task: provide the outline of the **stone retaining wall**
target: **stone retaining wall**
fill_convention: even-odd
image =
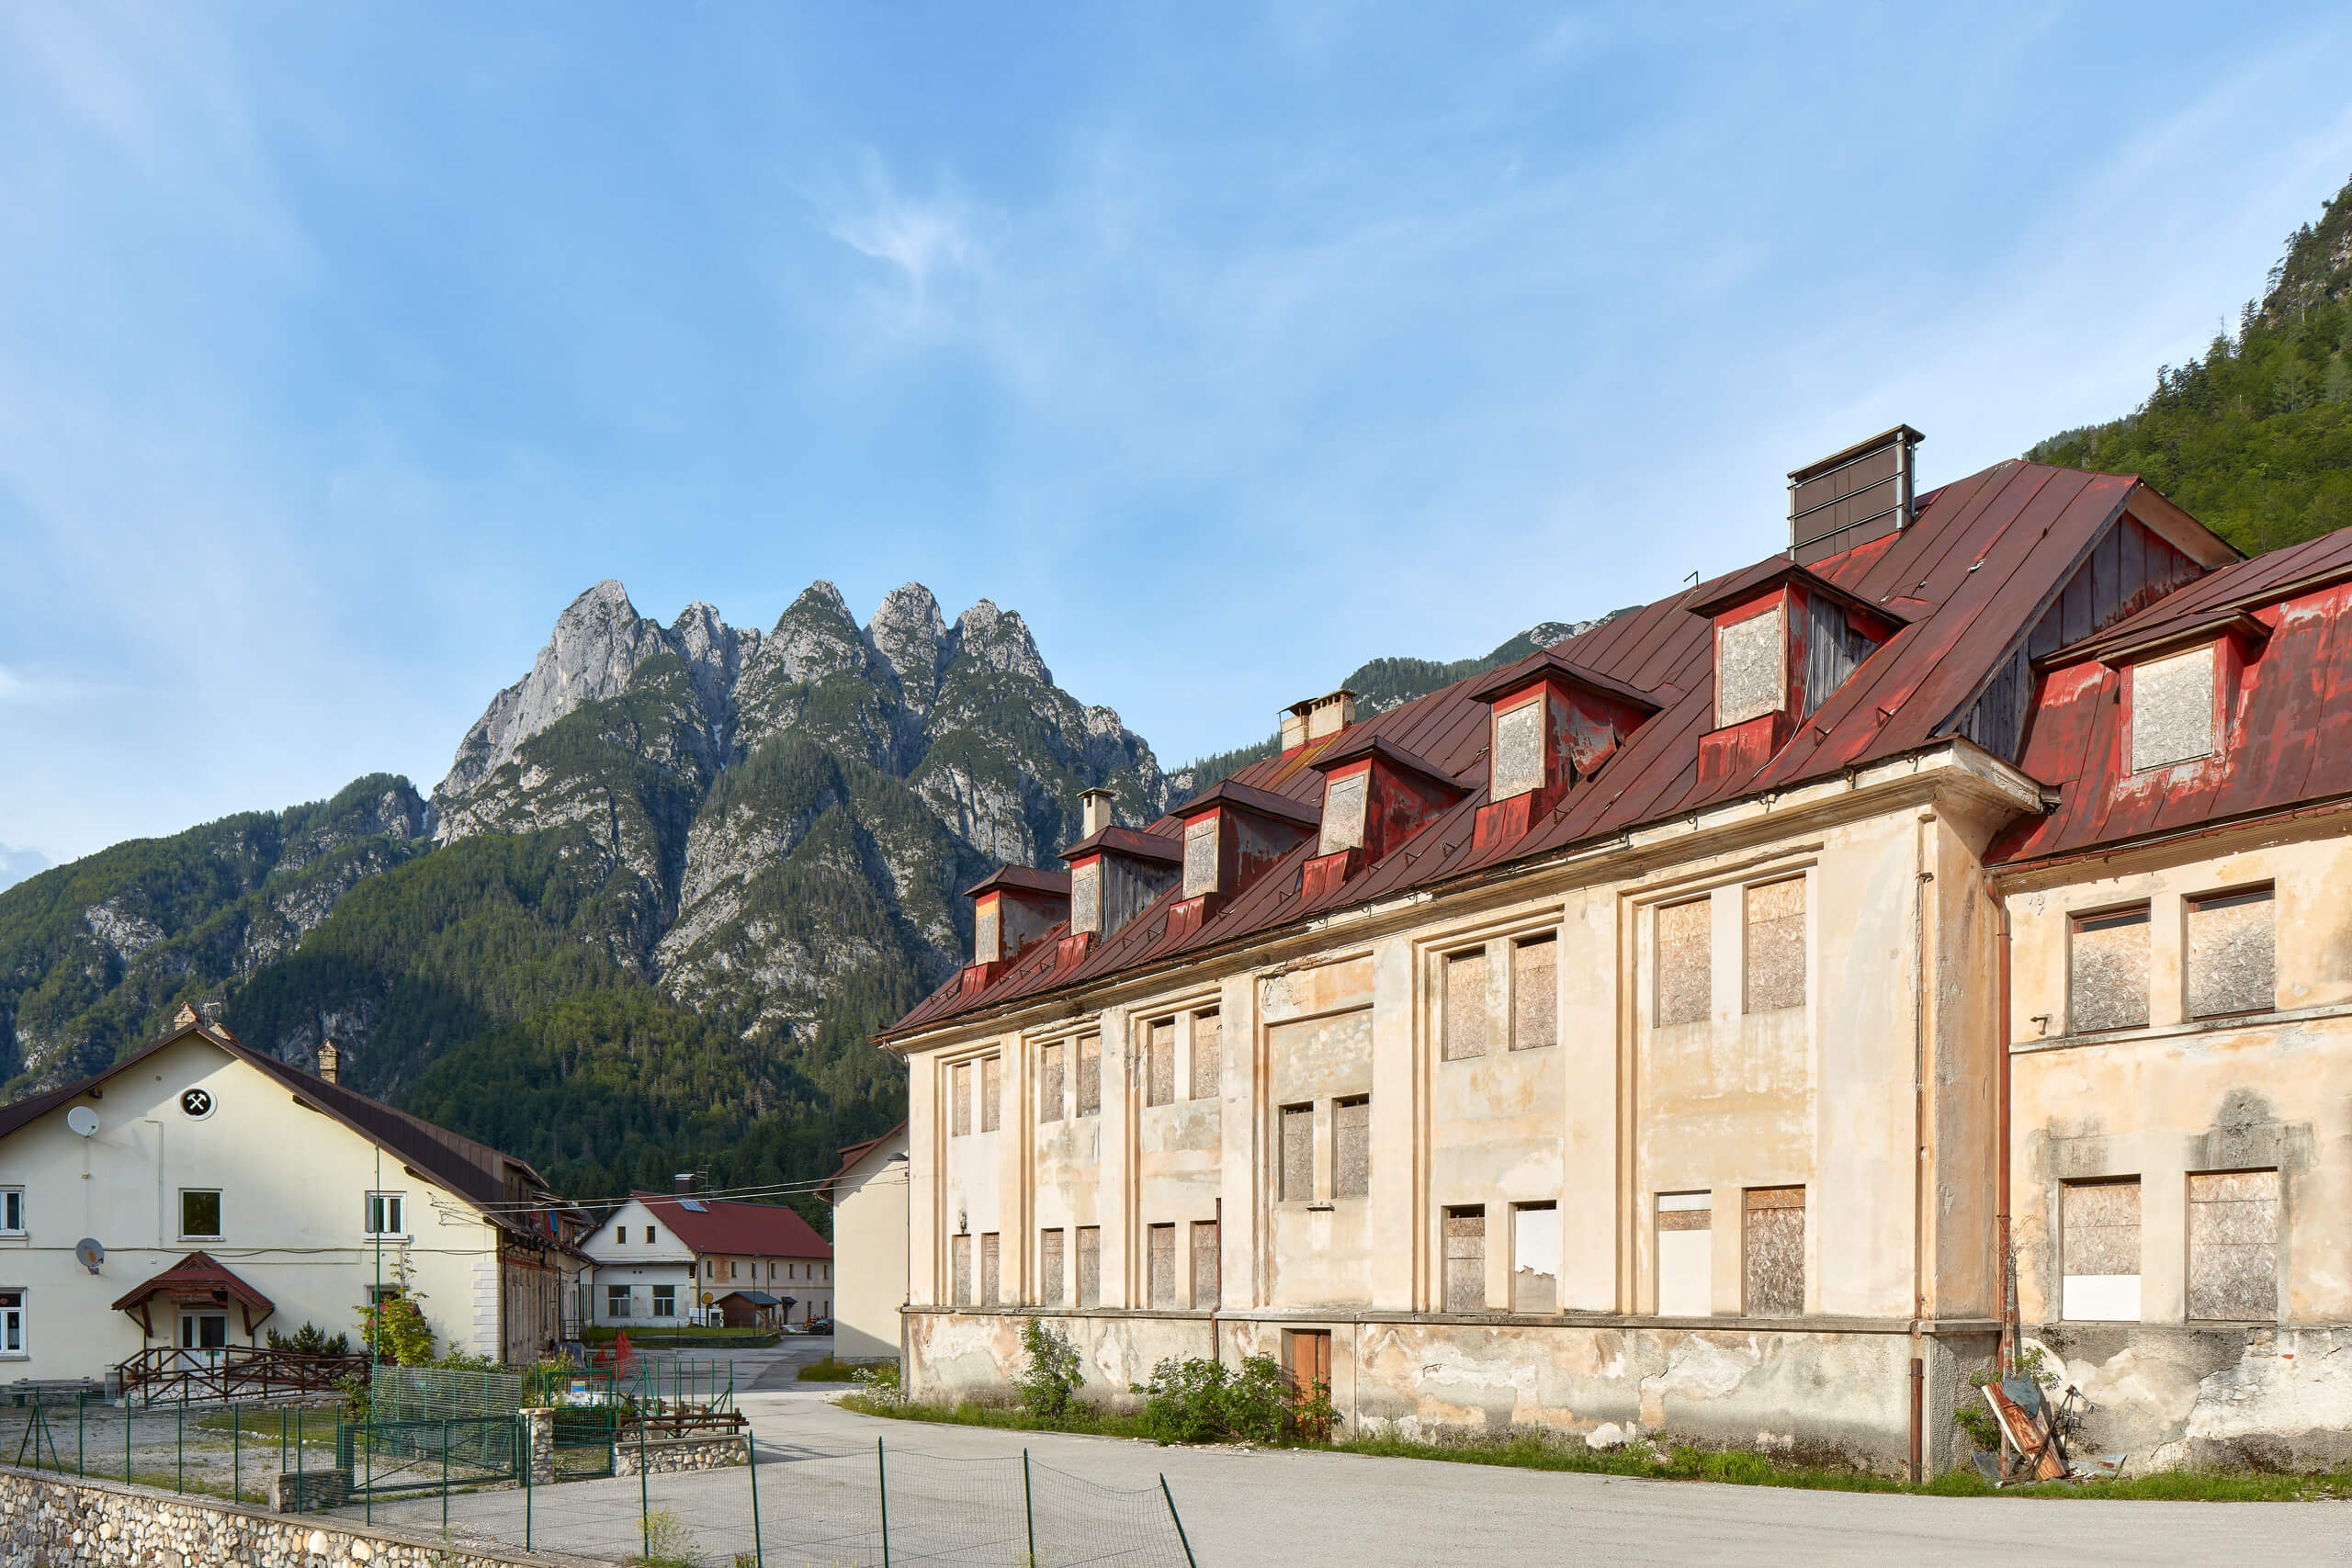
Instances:
[[[644,1472],[649,1474],[721,1468],[744,1464],[747,1451],[743,1435],[649,1438],[643,1446]],[[615,1446],[615,1474],[632,1477],[639,1473],[639,1448],[633,1439],[625,1439]]]
[[[585,1568],[582,1558],[498,1551],[408,1533],[277,1516],[254,1508],[117,1483],[65,1478],[0,1466],[0,1568],[208,1568],[227,1564],[265,1568],[513,1568],[517,1564]]]

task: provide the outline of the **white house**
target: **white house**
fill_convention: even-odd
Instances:
[[[414,1298],[441,1344],[511,1362],[528,1359],[569,1331],[562,1315],[566,1280],[582,1266],[564,1240],[565,1219],[529,1165],[361,1095],[335,1082],[333,1046],[322,1052],[322,1077],[246,1049],[230,1032],[183,1009],[174,1032],[93,1077],[0,1109],[0,1380],[100,1378],[114,1367],[185,1350],[213,1365],[309,1323],[358,1338],[359,1313],[377,1293],[402,1291]]]
[[[582,1249],[595,1266],[592,1306],[595,1324],[621,1327],[675,1326],[685,1323],[805,1324],[831,1319],[833,1304],[832,1248],[799,1214],[786,1206],[696,1196],[690,1178],[682,1176],[673,1194],[635,1192],[582,1241]]]
[[[908,1139],[905,1122],[880,1137],[840,1150],[841,1166],[820,1190],[833,1206],[833,1231],[837,1281],[834,1354],[841,1359],[896,1359],[901,1352],[901,1310],[909,1298]]]

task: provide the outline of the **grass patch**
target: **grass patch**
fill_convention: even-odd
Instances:
[[[804,1365],[797,1370],[797,1378],[801,1382],[849,1383],[856,1382],[858,1373],[870,1370],[878,1363],[865,1362],[842,1362],[830,1353],[820,1360]]]
[[[1955,1470],[1917,1487],[1836,1460],[1786,1461],[1751,1450],[1710,1450],[1669,1440],[1595,1450],[1579,1439],[1522,1430],[1507,1436],[1416,1440],[1378,1434],[1324,1444],[1287,1442],[1277,1446],[1369,1456],[1660,1480],[1865,1493],[2133,1501],[2278,1502],[2352,1498],[2352,1467],[2314,1476],[2237,1471],[2170,1471],[2115,1479],[1994,1488],[1970,1469]],[[1080,1404],[1067,1420],[1050,1425],[1033,1421],[1018,1404],[897,1403],[853,1393],[835,1402],[844,1409],[889,1418],[1012,1430],[1049,1430],[1125,1438],[1148,1438],[1141,1417]]]
[[[751,1327],[685,1327],[674,1329],[620,1327],[610,1325],[592,1325],[584,1331],[584,1343],[602,1346],[613,1344],[621,1332],[627,1332],[633,1348],[680,1347],[764,1347],[777,1344],[786,1337],[781,1329]]]

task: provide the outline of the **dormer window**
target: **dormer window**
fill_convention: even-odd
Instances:
[[[1461,799],[1467,790],[1442,769],[1378,735],[1361,735],[1332,747],[1309,766],[1325,774],[1325,794],[1316,853],[1303,867],[1300,894],[1309,903],[1327,897],[1358,872],[1378,863]]]
[[[963,982],[967,989],[983,989],[1022,953],[1069,917],[1070,880],[1067,874],[1022,866],[1004,866],[967,891],[974,902],[974,953]]]
[[[1369,766],[1343,776],[1330,776],[1327,785],[1317,854],[1329,854],[1364,845],[1367,798],[1370,781]]]
[[[1303,841],[1320,832],[1319,812],[1309,805],[1227,779],[1173,809],[1184,822],[1181,901],[1170,911],[1169,930],[1179,932],[1198,928],[1219,902],[1244,890]]]
[[[1179,879],[1184,850],[1179,840],[1110,824],[1060,852],[1069,869],[1069,936],[1065,947],[1113,935]]]
[[[974,953],[975,962],[983,963],[994,960],[1000,953],[1001,928],[999,899],[983,897],[976,908]]]
[[[1542,789],[1546,782],[1544,698],[1544,688],[1539,687],[1515,706],[1497,709],[1493,718],[1490,797],[1498,800]]]
[[[1581,665],[1555,648],[1532,655],[1500,670],[1467,694],[1490,705],[1487,795],[1474,829],[1476,845],[1483,849],[1522,835],[1579,780],[1590,777],[1662,705],[1653,695]]]
[[[1776,600],[1760,614],[1718,623],[1716,633],[1716,726],[1723,728],[1785,708],[1788,698],[1786,641],[1783,605]]]
[[[1100,860],[1088,860],[1073,867],[1071,874],[1072,902],[1071,929],[1075,933],[1099,933],[1102,929],[1102,871]]]
[[[1188,899],[1217,889],[1218,852],[1218,818],[1213,814],[1189,822],[1185,825],[1182,896]]]
[[[2213,755],[2217,732],[2217,645],[2209,644],[2131,667],[2130,746],[2132,772],[2139,773]]]

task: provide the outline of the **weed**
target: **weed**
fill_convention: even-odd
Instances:
[[[656,1510],[645,1516],[642,1524],[644,1552],[628,1561],[643,1568],[704,1568],[706,1560],[689,1530],[678,1517],[665,1510]]]
[[[1023,1329],[1023,1346],[1026,1360],[1019,1383],[1021,1402],[1032,1419],[1049,1427],[1067,1419],[1075,1403],[1076,1392],[1082,1381],[1080,1353],[1064,1332],[1046,1327],[1040,1320],[1029,1319]]]

